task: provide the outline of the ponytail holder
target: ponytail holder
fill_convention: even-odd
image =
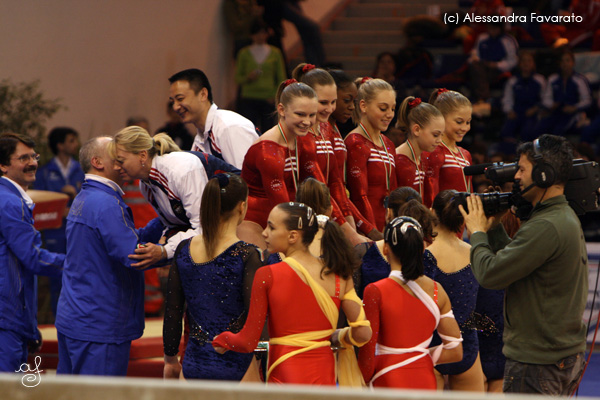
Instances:
[[[412,109],[416,107],[421,104],[422,101],[421,98],[414,98],[414,99],[408,102],[409,108]]]
[[[370,77],[366,76],[361,79],[361,84],[363,84],[367,81],[373,79]]]
[[[285,87],[286,87],[294,83],[298,83],[298,81],[297,80],[292,78],[293,79],[289,79],[284,82]]]
[[[329,217],[325,215],[321,214],[317,215],[317,217],[318,227],[324,229],[326,225],[329,220]]]
[[[437,94],[438,96],[443,93],[448,92],[449,92],[449,90],[445,88],[440,88],[437,90]]]
[[[307,64],[302,67],[302,72],[305,73],[310,72],[308,71],[312,70],[316,68],[316,66],[312,64]]]
[[[224,173],[219,173],[215,175],[214,176],[217,180],[221,189],[221,192],[225,192],[225,187],[228,186],[230,180],[228,175]]]

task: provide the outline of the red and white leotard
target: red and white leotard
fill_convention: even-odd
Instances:
[[[347,149],[343,139],[339,131],[335,125],[328,124],[327,130],[322,128],[322,132],[332,145],[337,162],[338,170],[345,189],[346,187],[346,171]],[[370,233],[376,227],[371,223],[363,216],[350,199],[348,199],[348,204],[358,230],[365,235]]]
[[[395,164],[395,147],[392,141],[383,135],[381,135],[385,148],[376,145],[360,133],[351,133],[344,139],[348,153],[347,166],[347,182],[351,200],[366,219],[375,225],[381,232],[385,225],[385,217],[384,198],[397,187]]]
[[[430,180],[426,179],[422,158],[420,161],[418,168],[414,161],[409,157],[403,154],[396,154],[396,172],[398,187],[402,187],[405,186],[410,187],[417,191],[421,196],[423,198],[425,194],[425,185],[429,184]]]
[[[472,192],[471,184],[472,178],[464,175],[463,168],[472,164],[472,158],[470,152],[458,146],[459,152],[455,153],[451,151],[448,147],[442,144],[437,147],[433,152],[427,154],[425,164],[426,172],[432,175],[433,199],[440,191],[452,189],[462,192]]]
[[[436,381],[433,362],[427,351],[428,345],[437,326],[436,317],[420,299],[410,294],[397,282],[391,278],[387,278],[368,285],[364,293],[365,310],[366,316],[371,323],[373,334],[368,344],[361,348],[359,354],[359,364],[366,383],[373,380],[372,385],[376,387],[386,387],[436,390]],[[383,346],[395,349],[406,349],[405,354],[379,354],[378,349]],[[407,364],[383,374],[379,372],[393,365],[400,363]],[[439,320],[439,308],[437,312]]]
[[[255,143],[250,147],[244,159],[241,175],[248,185],[249,190],[248,199],[248,209],[245,220],[253,221],[265,228],[270,211],[278,204],[295,200],[296,186],[294,175],[297,171],[296,151],[289,151],[288,147],[269,140],[263,140]]]
[[[310,131],[306,136],[298,138],[298,145],[302,156],[299,163],[300,169],[300,181],[312,177],[326,184],[330,191],[332,199],[333,210],[332,219],[341,225],[346,222],[344,217],[351,214],[347,196],[337,164],[337,159],[334,153],[333,146],[325,136],[321,137]],[[321,129],[330,124],[322,123]]]

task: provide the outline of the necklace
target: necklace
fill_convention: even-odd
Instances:
[[[460,163],[454,152],[446,145],[444,141],[442,141],[442,145],[449,151],[461,171],[465,188],[467,192],[471,192],[470,183],[471,182],[467,183],[466,177],[464,173],[464,169],[462,168]],[[467,161],[462,152],[460,147],[457,146],[458,151],[462,160],[463,160],[466,165]]]
[[[299,172],[297,163],[299,162],[297,140],[296,136],[294,139],[295,153],[295,159],[292,159],[291,150],[290,152],[289,144],[288,140],[281,124],[282,123],[278,123],[278,128],[282,136],[288,150],[288,155],[290,159],[291,170],[293,178],[295,190],[297,191],[298,184],[299,178]]]
[[[382,160],[384,165],[386,180],[386,187],[389,195],[390,189],[390,185],[392,169],[392,166],[389,154],[382,137],[380,132],[380,141],[386,155],[386,160]],[[371,135],[365,127],[362,122],[358,124],[370,141],[376,146],[375,142]],[[387,161],[390,165],[389,172],[385,161]]]
[[[421,176],[421,171],[419,166],[420,162],[420,158],[419,156],[419,161],[417,160],[416,155],[416,154],[410,141],[411,140],[407,140],[407,143],[415,164],[417,172],[417,177],[419,184],[419,191],[422,199],[424,197],[423,192],[423,181],[424,177]]]

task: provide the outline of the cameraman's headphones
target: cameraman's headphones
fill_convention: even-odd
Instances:
[[[556,180],[556,175],[554,167],[543,159],[542,152],[540,146],[539,139],[535,139],[533,143],[534,151],[534,164],[531,175],[533,183],[540,188],[544,189],[548,188],[554,184]]]

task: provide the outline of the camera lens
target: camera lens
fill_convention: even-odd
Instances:
[[[488,217],[499,213],[508,209],[512,206],[511,200],[512,196],[511,192],[501,193],[496,192],[494,193],[472,194],[464,192],[459,192],[454,196],[454,201],[457,206],[462,204],[464,209],[468,211],[467,200],[468,195],[475,195],[481,198],[485,215]]]

